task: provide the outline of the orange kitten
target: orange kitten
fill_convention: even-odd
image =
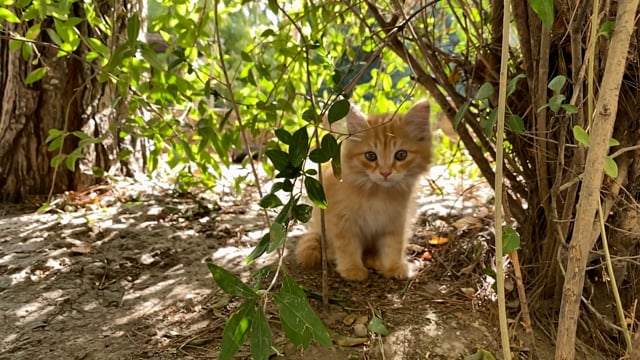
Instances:
[[[329,259],[335,261],[337,271],[345,280],[365,280],[369,274],[368,268],[372,268],[386,277],[403,279],[411,276],[410,268],[405,258],[405,250],[407,243],[407,230],[411,222],[412,195],[419,177],[427,171],[431,158],[431,137],[429,119],[429,104],[423,101],[416,104],[405,114],[365,115],[352,108],[346,118],[347,128],[351,135],[341,145],[342,181],[337,180],[329,166],[323,169],[323,182],[328,204],[325,214],[325,220]],[[295,254],[298,263],[307,268],[319,266],[321,258],[320,211],[315,207],[308,233],[298,242]]]

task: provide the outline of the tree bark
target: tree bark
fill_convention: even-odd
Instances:
[[[595,241],[591,235],[597,207],[600,200],[600,189],[602,184],[604,163],[616,118],[621,82],[626,66],[629,44],[634,25],[639,0],[631,0],[623,2],[619,2],[615,29],[613,33],[607,58],[607,62],[597,103],[586,161],[582,187],[580,191],[574,229],[569,247],[569,254],[565,277],[563,296],[561,304],[555,358],[561,360],[574,360],[577,323],[585,274],[589,251],[593,248]]]
[[[83,60],[89,49],[83,44],[70,56],[57,57],[58,48],[51,43],[44,29],[54,27],[50,18],[35,20],[40,21],[43,30],[33,43],[42,59],[38,65],[32,65],[32,59],[24,60],[20,51],[9,51],[9,36],[0,38],[0,85],[2,100],[0,107],[0,201],[21,201],[30,196],[83,188],[98,182],[92,171],[96,167],[102,168],[106,173],[128,175],[141,170],[141,163],[133,161],[121,161],[118,156],[119,150],[125,145],[135,152],[139,146],[135,140],[125,144],[118,136],[120,128],[127,115],[126,99],[120,99],[114,84],[108,82],[100,83],[96,74],[99,69],[97,63],[89,63]],[[89,145],[83,149],[83,155],[73,172],[68,170],[62,162],[55,171],[50,165],[51,160],[59,151],[48,152],[46,141],[50,129],[60,129],[66,132],[81,131],[93,137],[105,136],[103,143]],[[126,41],[127,16],[115,15],[131,13],[125,0],[114,3],[97,2],[94,7],[101,15],[112,20],[111,29],[113,36],[109,37],[85,23],[76,26],[84,39],[91,37],[116,42],[106,45],[111,48]],[[46,66],[48,72],[41,80],[26,86],[23,80],[31,71],[40,66]],[[18,24],[5,23],[6,34],[24,34],[32,23],[22,22]],[[62,151],[67,155],[77,147],[78,138],[70,134],[65,139]],[[72,4],[70,16],[85,17],[82,4]]]

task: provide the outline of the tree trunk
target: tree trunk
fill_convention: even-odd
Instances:
[[[58,48],[44,30],[55,28],[51,17],[16,24],[6,23],[7,34],[25,34],[30,27],[39,20],[42,30],[32,43],[23,43],[23,46],[32,46],[35,50],[29,59],[25,61],[21,50],[9,51],[9,37],[0,38],[0,88],[3,101],[0,105],[0,201],[21,201],[27,196],[82,189],[99,181],[93,173],[94,168],[102,168],[105,173],[129,175],[142,169],[140,161],[122,161],[117,157],[123,145],[135,152],[137,144],[134,140],[126,143],[119,138],[119,130],[127,116],[126,99],[120,98],[114,84],[110,82],[100,82],[96,75],[100,69],[96,61],[90,63],[83,59],[90,50],[83,42],[71,55],[58,57]],[[46,142],[50,129],[60,129],[69,134],[75,131],[81,131],[92,137],[104,137],[104,141],[84,147],[81,158],[73,171],[69,170],[63,161],[57,168],[51,167],[51,161],[60,150],[48,151]],[[115,6],[99,2],[94,7],[96,12],[112,20],[111,37],[83,22],[75,26],[83,39],[92,38],[102,39],[112,51],[115,46],[126,41],[127,16],[115,16],[115,12],[128,14],[126,1],[119,1]],[[25,78],[32,70],[46,66],[47,72],[43,79],[25,86]],[[77,147],[79,138],[73,135],[67,135],[62,146],[62,154],[69,154]],[[72,16],[87,18],[82,4],[75,3],[71,7]]]

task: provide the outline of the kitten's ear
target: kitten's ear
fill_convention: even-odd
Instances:
[[[346,116],[347,129],[350,134],[356,133],[365,130],[369,128],[369,125],[367,121],[367,116],[362,113],[358,107],[354,104],[350,102],[350,108],[348,113]]]
[[[409,133],[417,137],[421,141],[430,136],[430,105],[426,100],[422,100],[414,105],[404,116],[406,125],[409,131]]]

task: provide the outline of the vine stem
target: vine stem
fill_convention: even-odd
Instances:
[[[632,347],[631,337],[627,326],[620,296],[615,278],[612,262],[609,250],[608,242],[605,227],[605,223],[602,206],[601,202],[598,202],[598,214],[600,226],[601,238],[605,256],[607,270],[611,285],[611,289],[613,293],[615,301],[617,313],[619,318],[621,331],[622,331],[626,344],[626,353],[631,355]]]
[[[500,80],[498,104],[498,115],[496,135],[496,146],[495,191],[495,232],[496,254],[496,276],[498,296],[499,316],[499,320],[503,357],[506,360],[511,360],[511,355],[509,337],[509,331],[507,321],[504,282],[505,277],[503,251],[502,231],[503,213],[502,205],[503,201],[503,185],[504,141],[504,130],[506,101],[507,79],[509,55],[510,21],[510,0],[504,0],[504,6],[502,32],[502,47],[500,71]]]
[[[238,125],[242,141],[245,148],[249,153],[250,166],[259,195],[261,199],[263,196],[262,188],[256,165],[251,152],[244,124],[240,114],[238,105],[235,98],[228,73],[225,63],[219,27],[219,19],[218,8],[219,0],[214,0],[214,28],[218,53],[220,62],[220,67],[224,77],[224,84],[229,94],[229,100],[231,101]],[[284,247],[281,247],[279,255],[279,260],[276,272],[266,292],[268,293],[275,284],[278,278],[280,270],[283,266],[284,252]],[[269,229],[271,229],[272,222],[267,209],[262,208],[263,214],[266,222]],[[266,296],[264,304],[266,307]]]

